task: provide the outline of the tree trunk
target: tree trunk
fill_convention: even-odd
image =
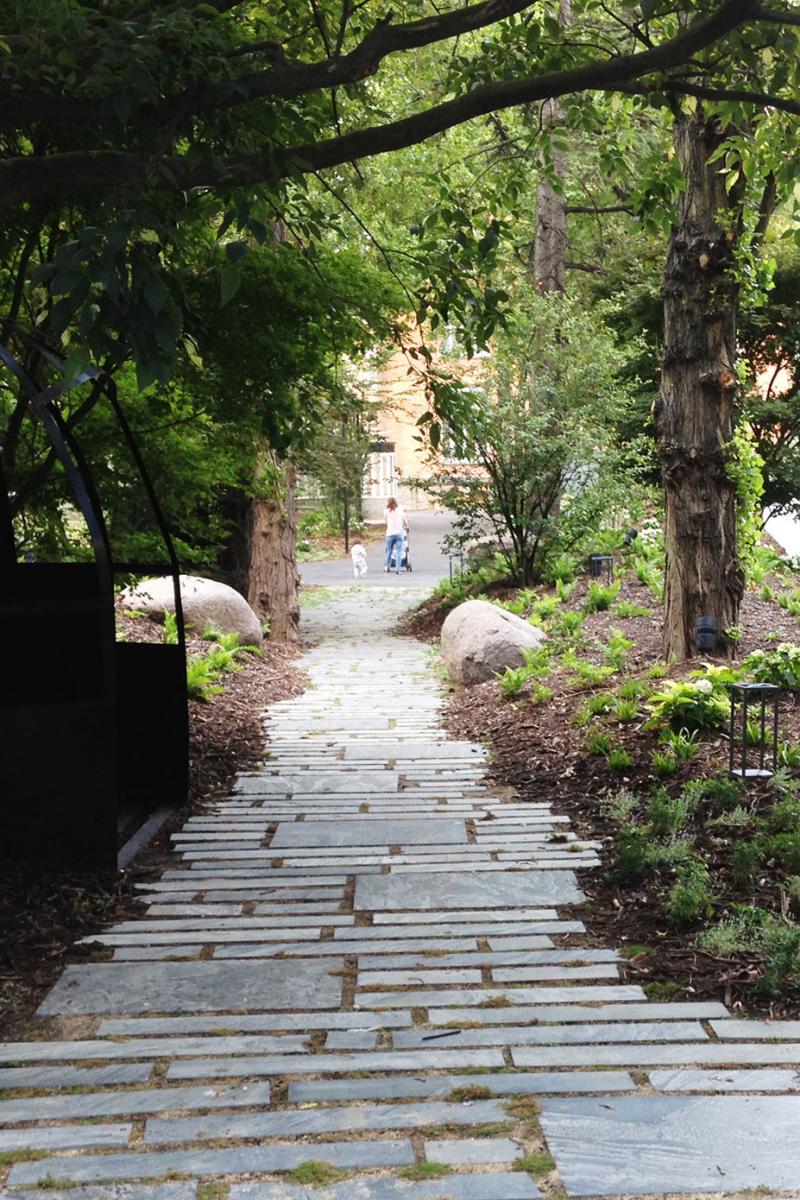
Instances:
[[[686,187],[678,205],[678,220],[670,237],[664,273],[664,347],[661,388],[655,411],[666,508],[666,566],[664,654],[681,660],[694,654],[696,618],[713,616],[720,631],[737,623],[743,588],[743,577],[737,557],[735,488],[727,474],[736,384],[735,357],[737,286],[729,273],[737,234],[736,198],[726,192],[719,165],[708,160],[725,135],[715,120],[706,120],[699,108],[693,116],[679,118],[674,131],[675,147],[683,167]]]
[[[296,566],[296,469],[292,464],[278,459],[272,452],[262,455],[260,473],[263,483],[251,502],[249,517],[249,546],[248,601],[260,617],[268,617],[270,622],[270,637],[273,641],[295,643],[299,641],[299,578]]]
[[[565,196],[557,191],[547,179],[540,181],[537,193],[536,212],[536,231],[533,252],[533,275],[536,288],[542,294],[565,291],[565,265],[567,245],[567,218]],[[548,100],[541,106],[540,119],[543,127],[551,129],[559,124],[563,118],[563,111],[556,100]],[[552,155],[553,173],[562,183],[566,180],[567,156],[563,150],[554,149]],[[571,0],[561,0],[558,18],[560,26],[565,27],[572,23]]]

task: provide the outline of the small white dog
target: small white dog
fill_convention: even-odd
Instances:
[[[351,547],[351,557],[353,565],[354,576],[356,579],[364,577],[367,572],[367,555],[364,546],[356,540]]]

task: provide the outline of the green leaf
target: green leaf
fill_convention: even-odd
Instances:
[[[643,18],[648,21],[653,16],[656,6],[656,0],[641,0],[640,6]]]
[[[78,346],[71,351],[66,360],[64,371],[64,382],[66,387],[72,387],[81,375],[86,371],[91,364],[90,352],[86,346]]]
[[[239,289],[241,282],[241,270],[237,263],[231,262],[227,262],[222,266],[220,274],[220,287],[221,305],[224,307],[236,294]]]

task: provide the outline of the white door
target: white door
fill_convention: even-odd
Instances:
[[[396,495],[396,456],[394,452],[379,452],[368,455],[364,484],[364,496],[387,499]]]

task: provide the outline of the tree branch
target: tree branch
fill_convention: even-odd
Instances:
[[[752,0],[726,0],[713,15],[690,26],[656,48],[519,80],[502,80],[479,86],[460,96],[403,119],[363,129],[320,142],[267,151],[225,163],[208,160],[199,164],[178,156],[152,161],[140,154],[111,151],[72,151],[36,158],[16,157],[0,162],[0,209],[8,209],[35,198],[66,200],[83,196],[102,196],[121,187],[146,182],[152,173],[162,171],[165,180],[179,190],[276,182],[293,168],[309,173],[408,147],[474,118],[511,107],[586,91],[622,91],[643,77],[678,66],[747,22],[753,14]],[[441,31],[445,22],[472,9],[435,19],[431,24]],[[489,4],[477,6],[484,12],[501,0],[489,0]],[[664,89],[664,81],[653,81],[653,89]],[[531,0],[512,0],[520,8]]]

